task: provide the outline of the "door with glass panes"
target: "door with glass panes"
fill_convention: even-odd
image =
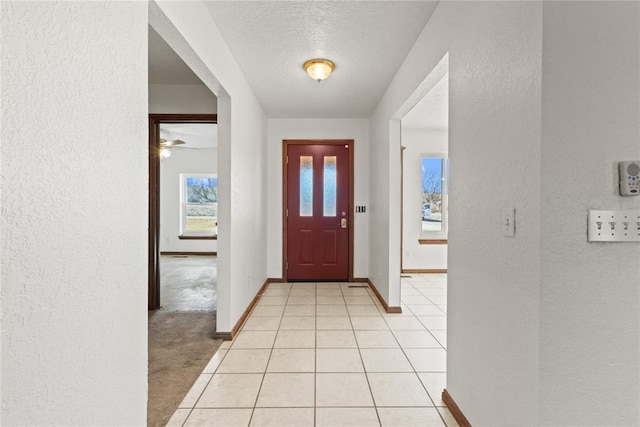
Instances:
[[[285,279],[295,281],[346,281],[350,279],[350,247],[352,220],[351,216],[352,192],[351,174],[353,140],[342,141],[285,141],[285,256]]]

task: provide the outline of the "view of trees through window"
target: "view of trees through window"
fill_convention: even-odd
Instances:
[[[211,174],[207,175],[182,175],[183,183],[183,211],[182,232],[190,234],[208,234],[215,233],[217,225],[217,176]]]
[[[422,164],[422,233],[444,232],[446,220],[446,188],[447,158],[440,156],[422,156],[421,160]]]

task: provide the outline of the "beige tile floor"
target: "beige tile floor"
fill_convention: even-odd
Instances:
[[[445,274],[423,274],[402,278],[402,314],[387,314],[371,290],[363,283],[277,283],[269,286],[234,341],[224,343],[205,369],[169,422],[168,426],[359,426],[457,426],[441,399],[446,380],[446,303],[447,279]]]

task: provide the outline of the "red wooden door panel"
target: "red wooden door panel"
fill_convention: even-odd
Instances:
[[[350,163],[349,144],[314,144],[288,144],[286,172],[287,186],[287,211],[286,215],[287,239],[287,280],[313,281],[318,280],[349,280],[349,227],[351,227],[350,208]]]

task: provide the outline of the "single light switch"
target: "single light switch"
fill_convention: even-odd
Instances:
[[[515,235],[515,208],[503,208],[501,216],[501,223],[502,233],[504,236],[511,237]]]

